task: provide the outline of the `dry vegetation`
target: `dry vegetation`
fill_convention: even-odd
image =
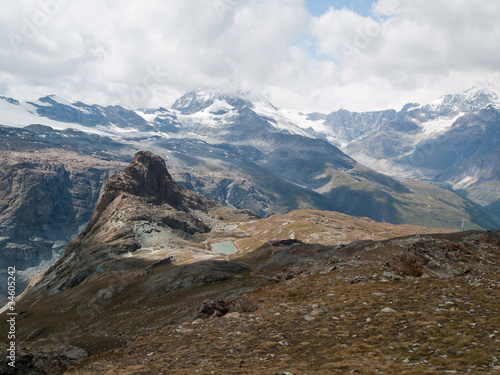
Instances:
[[[269,240],[280,239],[296,238],[306,243],[320,243],[324,245],[338,245],[360,240],[382,240],[406,235],[440,233],[450,233],[457,230],[433,228],[411,225],[399,225],[377,222],[368,218],[352,216],[336,212],[312,210],[296,210],[284,215],[274,215],[268,218],[248,223],[239,224],[238,229],[251,235],[249,237],[237,240],[236,244],[241,251],[247,251],[252,250],[262,245]]]
[[[498,247],[481,246],[483,253],[475,253],[475,269],[462,276],[437,277],[424,272],[422,277],[402,276],[394,273],[394,267],[375,261],[384,255],[393,262],[404,261],[410,265],[410,271],[419,270],[421,259],[409,252],[396,253],[390,242],[367,251],[354,252],[350,257],[332,259],[291,279],[259,289],[232,302],[230,313],[222,318],[192,318],[170,324],[149,336],[139,337],[128,346],[89,358],[67,373],[76,374],[272,374],[288,372],[295,375],[360,373],[365,374],[492,374],[500,372],[500,306],[498,302],[500,284]]]

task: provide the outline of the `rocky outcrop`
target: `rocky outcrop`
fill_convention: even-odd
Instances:
[[[148,202],[155,204],[160,204],[167,203],[172,206],[177,207],[181,202],[181,196],[174,191],[174,185],[171,177],[162,158],[150,152],[141,152],[136,153],[133,160],[120,175],[114,175],[107,181],[105,189],[96,209],[98,213],[118,195],[125,192],[130,194],[147,198]]]
[[[30,352],[25,350],[21,350],[16,361],[16,367],[14,368],[5,363],[0,366],[0,373],[5,374],[28,375],[32,374],[47,375],[62,374],[71,366],[87,357],[87,352],[80,348],[66,344],[62,344],[52,349],[45,349],[35,352]]]
[[[122,194],[145,198],[146,202],[155,205],[167,204],[173,207],[178,207],[182,202],[182,196],[171,177],[162,158],[150,152],[141,152],[136,153],[133,160],[125,169],[122,173],[110,177],[104,186],[102,194],[97,203],[94,214],[85,232],[89,231],[111,203]]]
[[[443,278],[464,277],[476,277],[487,274],[494,274],[498,267],[497,255],[500,248],[500,229],[490,231],[466,231],[451,233],[416,235],[403,237],[381,241],[361,241],[353,242],[338,251],[338,255],[345,256],[355,256],[364,261],[379,265],[391,271],[386,276],[396,279],[401,277],[396,275],[421,277],[422,276]]]
[[[402,251],[398,254],[393,262],[396,270],[402,274],[406,274],[414,276],[421,276],[425,274],[429,274],[440,277],[452,277],[468,275],[473,271],[477,273],[485,273],[491,270],[492,263],[489,258],[491,249],[500,247],[499,231],[492,231],[488,232],[472,232],[455,235],[418,238],[409,239],[408,243]]]

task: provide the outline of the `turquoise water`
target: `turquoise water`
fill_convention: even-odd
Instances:
[[[212,244],[211,246],[211,250],[218,253],[225,254],[233,254],[237,252],[238,252],[238,250],[231,241],[225,241],[227,242],[223,242]]]

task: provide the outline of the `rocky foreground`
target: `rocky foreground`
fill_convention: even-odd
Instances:
[[[494,374],[500,371],[499,259],[500,231],[486,233],[474,232],[420,238],[416,237],[350,245],[329,260],[309,268],[293,266],[275,280],[275,284],[257,290],[243,297],[228,301],[221,317],[201,315],[172,322],[151,335],[141,335],[125,347],[89,358],[67,372],[73,374],[328,374]],[[282,252],[291,250],[285,246]]]
[[[304,211],[261,221],[249,211],[233,210],[178,185],[171,178],[162,159],[151,153],[141,151],[123,172],[110,178],[105,186],[89,225],[69,246],[64,256],[35,281],[17,303],[17,374],[284,374],[400,374],[495,373],[499,371],[500,318],[498,300],[500,281],[500,230],[433,234],[426,228],[385,225],[370,220]],[[208,250],[211,243],[232,240],[241,251],[232,255],[218,255]],[[5,338],[9,327],[4,313],[0,322],[0,334]],[[382,240],[392,236],[418,232],[422,234]],[[354,239],[360,239],[343,246],[336,241]],[[10,373],[6,362],[0,371]]]

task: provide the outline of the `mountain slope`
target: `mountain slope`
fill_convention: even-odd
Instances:
[[[167,372],[171,374],[202,373],[233,374],[313,374],[324,375],[353,373],[418,374],[440,375],[447,373],[494,373],[498,371],[497,358],[498,296],[495,269],[498,265],[499,231],[423,236],[413,236],[385,241],[355,243],[338,252],[333,261],[288,273],[273,285],[257,290],[230,302],[231,309],[224,319],[187,319],[183,322],[173,322],[150,335],[140,337],[123,348],[89,358],[69,370],[68,374],[110,374],[114,371],[124,374]],[[288,252],[294,248],[283,246],[261,250]],[[425,277],[408,276],[408,271],[422,273]],[[404,261],[414,264],[414,268],[404,268]]]
[[[484,206],[500,202],[500,171],[498,167],[500,160],[500,112],[491,105],[471,114],[464,115],[454,122],[447,132],[431,140],[421,142],[410,155],[394,160],[397,164],[411,165],[418,161],[417,167],[425,171],[427,176],[431,176],[434,181],[450,184],[452,188],[458,191],[462,191],[464,195]]]
[[[109,178],[104,187],[91,220],[85,230],[71,242],[62,258],[36,279],[15,304],[20,313],[18,336],[21,342],[29,343],[29,351],[22,353],[19,360],[27,371],[56,374],[86,356],[122,346],[139,335],[149,334],[170,323],[200,316],[223,314],[229,309],[222,300],[231,299],[319,266],[334,255],[339,248],[294,240],[275,241],[276,228],[265,234],[264,229],[271,228],[270,221],[262,222],[252,229],[257,217],[249,211],[231,209],[173,182],[162,158],[149,152],[139,152],[122,172]],[[330,228],[327,224],[321,230],[319,220],[339,220],[348,224],[348,234],[361,239],[392,237],[395,233],[429,233],[426,228],[392,226],[358,218],[351,218],[333,213],[328,214],[303,211],[286,218],[275,218],[277,222],[294,218],[298,226],[308,227],[315,221],[314,227],[321,231]],[[236,244],[247,237],[245,248],[251,251],[224,257],[209,250],[210,245],[222,241],[232,241]],[[7,320],[3,318],[0,329],[7,329]]]

